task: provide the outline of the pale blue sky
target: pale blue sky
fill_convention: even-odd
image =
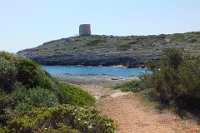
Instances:
[[[19,50],[27,48],[35,47],[47,41],[73,36],[78,33],[78,25],[84,23],[90,23],[92,27],[92,34],[118,35],[122,36],[129,35],[140,35],[157,34],[181,32],[200,31],[200,0],[0,0],[0,50],[4,50],[12,52],[16,52]]]

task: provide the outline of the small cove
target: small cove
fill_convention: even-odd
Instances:
[[[148,70],[143,68],[127,68],[123,67],[105,66],[42,66],[43,69],[51,74],[65,74],[82,75],[103,75],[120,76],[136,76],[140,75],[149,74],[152,72]]]

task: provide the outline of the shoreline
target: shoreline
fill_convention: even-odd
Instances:
[[[59,80],[59,81],[66,82],[79,85],[84,84],[100,85],[103,86],[110,86],[114,85],[118,83],[122,83],[128,81],[134,80],[138,80],[139,78],[139,76],[118,76],[102,75],[82,75],[66,74],[53,74],[52,76]]]

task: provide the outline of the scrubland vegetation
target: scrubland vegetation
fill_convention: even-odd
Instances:
[[[19,51],[19,53],[23,53],[23,54],[28,56],[32,54],[45,55],[56,55],[65,54],[67,50],[67,52],[77,51],[76,52],[80,51],[84,52],[85,51],[89,51],[107,54],[104,52],[120,52],[120,53],[133,51],[130,53],[134,54],[136,53],[151,54],[149,53],[156,55],[160,54],[164,48],[184,48],[193,52],[196,54],[199,52],[200,32],[190,32],[186,33],[166,34],[157,35],[141,36],[109,36],[103,35],[81,36],[77,36],[68,38],[64,38],[57,40],[47,42],[35,48],[29,49],[27,49],[23,51]]]
[[[95,102],[94,98],[86,92],[79,88],[65,83],[60,83],[50,76],[49,74],[42,70],[40,66],[36,63],[30,60],[23,57],[19,57],[5,52],[1,52],[0,55],[0,133],[23,132],[27,133],[36,132],[41,133],[54,132],[83,133],[111,133],[115,132],[115,126],[113,120],[102,114],[97,110],[93,106]]]
[[[159,101],[160,105],[160,109],[168,108],[172,109],[177,112],[180,116],[184,118],[188,117],[193,118],[199,120],[200,116],[199,112],[200,110],[200,56],[191,55],[189,52],[182,49],[175,49],[169,48],[164,50],[160,62],[156,63],[150,62],[152,61],[147,62],[147,67],[153,71],[153,74],[142,76],[140,81],[130,81],[114,87],[122,90],[138,92],[146,97],[150,98],[154,100]]]

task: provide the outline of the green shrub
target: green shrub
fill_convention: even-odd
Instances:
[[[199,41],[195,38],[191,39],[188,41],[192,43]]]
[[[59,104],[58,99],[56,95],[52,91],[38,87],[37,87],[34,89],[27,89],[22,86],[13,91],[12,93],[8,94],[1,99],[2,102],[7,103],[6,106],[5,108],[4,106],[4,111],[5,109],[10,113],[18,113],[20,114],[25,112],[34,107],[51,107]]]
[[[149,60],[145,62],[145,66],[150,70],[153,72],[155,72],[158,68],[158,64],[157,64],[151,60]]]
[[[16,65],[12,62],[11,62],[8,60],[0,56],[0,89],[2,89],[6,91],[10,91],[13,90],[16,82],[16,76],[17,72],[15,66]]]
[[[179,80],[179,86],[178,86],[181,91],[182,96],[186,96],[195,98],[196,99],[200,99],[200,57],[192,58],[190,57],[189,59],[185,59],[179,69],[179,74],[178,72]]]
[[[156,70],[152,75],[145,76],[143,77],[145,84],[148,88],[153,88],[155,89],[154,94],[159,97],[158,98],[161,102],[163,104],[171,106],[185,105],[190,105],[190,109],[195,106],[199,108],[199,102],[194,105],[195,101],[200,101],[200,57],[194,57],[182,50],[176,49],[167,49],[163,51],[163,55],[160,62],[160,67],[159,65],[160,70]]]
[[[91,95],[84,91],[79,88],[73,86],[68,84],[61,83],[54,89],[46,89],[39,87],[34,88],[30,89],[26,89],[25,87],[21,86],[19,86],[16,90],[11,93],[6,95],[4,98],[2,96],[2,101],[6,101],[6,103],[10,103],[11,106],[7,105],[7,108],[13,108],[10,113],[13,113],[13,109],[15,113],[23,113],[34,107],[50,107],[60,104],[58,103],[73,104],[71,105],[89,106],[94,105],[95,101],[95,100]]]
[[[78,130],[74,129],[69,126],[66,125],[62,123],[60,123],[58,124],[56,129],[51,127],[47,128],[43,127],[37,130],[36,133],[80,133]]]
[[[37,86],[39,84],[40,80],[38,73],[39,65],[33,61],[32,61],[28,59],[24,58],[20,57],[22,58],[18,58],[18,61],[16,63],[18,73],[17,78],[18,81],[22,83],[22,85],[28,86],[26,87],[28,88],[33,88]]]
[[[0,52],[0,57],[4,58],[9,61],[13,62],[17,61],[18,57],[13,55],[13,54],[6,52]]]
[[[98,111],[92,108],[84,107],[82,106],[89,106],[94,105],[96,99],[86,92],[77,87],[68,84],[60,83],[56,80],[50,75],[41,69],[39,65],[33,61],[22,57],[18,57],[5,52],[0,54],[0,121],[0,132],[4,133],[15,132],[45,132],[43,133],[52,132],[63,132],[76,133],[80,132],[91,133],[95,132],[99,133],[102,132],[110,133],[114,132],[115,128],[112,120],[103,115]],[[70,104],[72,105],[60,105],[64,103]]]
[[[85,108],[76,106],[66,105],[60,105],[50,108],[37,108],[27,112],[27,113],[22,116],[16,116],[11,119],[8,123],[7,129],[11,129],[15,132],[32,132],[37,131],[43,128],[50,129],[55,129],[59,130],[61,127],[61,125],[65,125],[68,126],[64,128],[70,127],[76,130],[73,132],[78,131],[84,133],[114,133],[115,131],[115,126],[113,121],[106,116],[101,114],[100,112],[93,108]]]
[[[28,104],[33,106],[36,107],[50,107],[54,106],[58,104],[58,99],[54,93],[46,89],[40,88],[41,87],[37,87],[34,89],[29,91],[29,95],[28,96],[27,95],[25,99]]]
[[[10,93],[6,94],[5,92],[1,92],[0,96],[0,124],[6,125],[7,123],[6,121],[10,118],[15,114],[23,114],[29,110],[36,107],[52,107],[57,105],[61,103],[65,103],[82,106],[89,105],[87,106],[94,105],[95,101],[95,99],[90,95],[86,92],[74,86],[63,83],[59,85],[60,89],[58,88],[54,90],[46,89],[39,87],[28,89],[24,87],[19,84],[17,88],[13,91]],[[56,90],[61,90],[59,91]]]
[[[97,40],[93,40],[85,44],[87,46],[95,46],[105,42],[106,41],[99,39],[95,39]]]
[[[69,84],[64,83],[60,83],[59,86],[60,91],[61,89],[63,96],[64,94],[64,98],[62,103],[66,104],[70,104],[75,105],[85,106],[88,105],[86,106],[94,105],[95,101],[95,98],[86,92],[77,87],[73,86]]]
[[[0,76],[2,77],[0,78],[6,78],[4,79],[14,83],[15,81],[19,82],[27,88],[34,88],[37,86],[39,86],[43,88],[50,89],[56,88],[56,84],[58,84],[58,82],[53,78],[47,72],[43,71],[39,65],[35,62],[26,58],[22,57],[18,57],[8,53],[4,52],[3,51],[0,55],[1,68],[0,73],[5,75]],[[3,80],[2,80],[3,82],[0,83],[8,84],[7,82]],[[11,77],[6,77],[6,74]],[[9,84],[11,86],[14,84],[10,83]],[[11,80],[9,79],[12,78]]]
[[[174,34],[172,37],[172,41],[177,42],[181,42],[185,41],[184,35],[180,34]]]
[[[133,81],[129,81],[119,84],[118,84],[113,88],[115,89],[119,89],[123,91],[127,91],[138,92],[142,90],[143,89],[143,85],[141,80],[131,80]]]
[[[0,133],[10,133],[12,131],[6,128],[1,128],[0,126]]]
[[[43,71],[41,67],[35,62],[31,60],[21,57],[19,57],[15,63],[16,63],[16,67],[18,72],[17,77],[18,82],[19,82],[27,88],[35,88],[36,86],[40,86],[42,88],[49,89],[53,89],[57,87],[58,82],[50,75],[47,72]]]
[[[131,49],[131,47],[132,45],[128,43],[121,43],[123,44],[119,44],[118,50],[126,51],[127,50]]]
[[[183,50],[171,48],[166,48],[168,49],[164,49],[163,52],[161,61],[160,65],[161,64],[160,68],[163,69],[167,67],[177,70],[181,63],[182,63],[183,57]]]
[[[28,109],[35,107],[52,107],[56,105],[58,105],[58,99],[54,93],[53,92],[46,89],[40,88],[41,87],[37,87],[34,89],[28,90],[26,91],[26,95],[24,95],[23,99],[19,103],[15,109],[18,112],[23,112],[28,111]],[[20,97],[15,97],[18,98]],[[21,93],[20,91],[19,93]]]

